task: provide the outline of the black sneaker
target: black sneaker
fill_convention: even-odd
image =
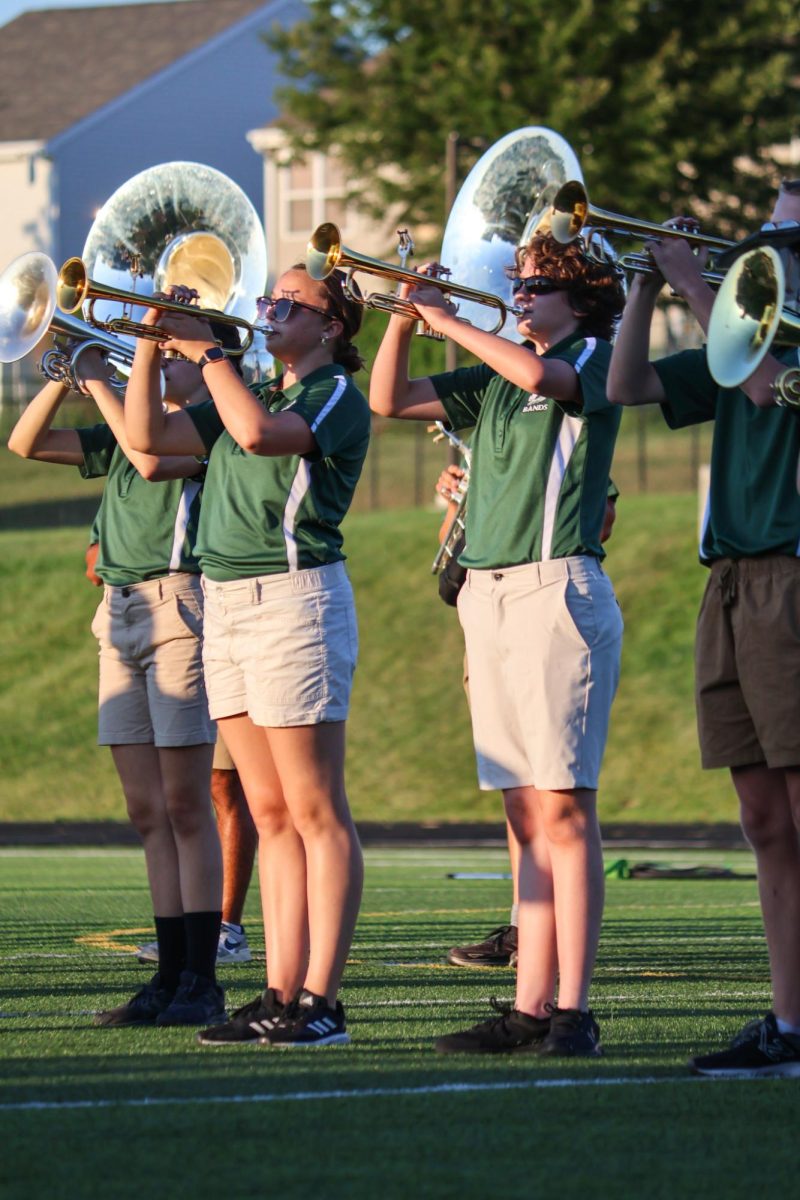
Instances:
[[[259,1038],[267,1034],[284,1012],[284,1005],[278,998],[274,989],[268,988],[249,1003],[234,1011],[229,1021],[197,1032],[197,1041],[204,1045],[226,1045],[257,1042]]]
[[[550,1018],[536,1018],[492,999],[490,1003],[499,1014],[466,1030],[443,1036],[436,1041],[435,1048],[438,1053],[484,1053],[537,1052],[550,1028]]]
[[[332,1009],[324,997],[312,993],[304,988],[297,995],[286,1007],[283,1015],[267,1033],[259,1039],[260,1043],[272,1047],[315,1047],[329,1045],[345,1045],[351,1041],[346,1029],[344,1010],[339,1001]]]
[[[512,956],[516,956],[518,945],[518,931],[516,925],[504,925],[490,932],[486,939],[477,944],[450,948],[447,959],[451,964],[466,967],[506,967],[511,965]]]
[[[115,1008],[98,1013],[94,1017],[94,1024],[98,1026],[115,1027],[155,1024],[158,1016],[168,1008],[175,995],[174,990],[165,988],[161,982],[160,976],[157,972],[128,1002]]]
[[[179,986],[170,1005],[156,1018],[157,1026],[190,1025],[210,1025],[223,1023],[226,1018],[224,993],[221,987],[204,977],[188,971],[182,971]]]
[[[554,1008],[551,1017],[549,1033],[539,1047],[539,1055],[558,1057],[594,1057],[601,1056],[603,1052],[599,1036],[599,1027],[592,1013],[571,1009]]]
[[[800,1036],[779,1032],[774,1014],[769,1012],[763,1020],[750,1022],[733,1040],[728,1049],[691,1059],[689,1065],[694,1073],[710,1076],[750,1078],[759,1077],[800,1077]]]

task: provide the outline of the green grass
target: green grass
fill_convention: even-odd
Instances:
[[[444,966],[446,947],[476,938],[506,918],[509,884],[502,881],[453,881],[448,871],[504,870],[506,858],[497,850],[368,852],[365,898],[343,990],[352,1046],[301,1054],[241,1046],[224,1051],[200,1047],[181,1029],[94,1029],[90,1014],[129,995],[148,975],[126,952],[152,925],[142,858],[138,851],[0,851],[3,989],[0,1017],[0,1110],[5,1135],[0,1176],[4,1200],[33,1200],[52,1195],[139,1200],[147,1192],[204,1200],[262,1195],[344,1198],[543,1196],[574,1198],[715,1194],[732,1198],[792,1194],[796,1173],[793,1121],[798,1113],[798,1090],[791,1081],[699,1081],[683,1066],[690,1053],[715,1046],[769,1006],[768,972],[754,881],[611,881],[592,1001],[601,1026],[606,1057],[593,1061],[479,1060],[433,1054],[432,1038],[485,1016],[490,995],[511,998],[514,978],[507,970],[470,971]],[[260,962],[224,971],[229,1008],[248,1001],[261,985]],[[252,945],[259,948],[258,895],[254,882],[245,913]],[[749,872],[747,855],[693,855],[692,861],[715,861]]]
[[[359,612],[361,651],[349,727],[348,790],[358,820],[498,820],[498,796],[477,791],[467,709],[461,685],[463,642],[455,611],[440,603],[431,571],[439,515],[419,509],[350,515],[345,539]],[[81,820],[123,818],[120,790],[106,752],[95,747],[96,648],[88,627],[99,596],[82,575],[85,529],[0,531],[0,756],[3,766],[0,820]],[[724,772],[703,773],[698,766],[692,688],[692,644],[694,620],[706,574],[696,563],[694,496],[660,494],[622,499],[608,561],[626,621],[622,680],[614,711],[601,791],[601,813],[606,820],[735,820],[731,789]]]

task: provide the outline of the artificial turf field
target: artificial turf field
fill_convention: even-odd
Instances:
[[[590,1062],[539,1061],[526,1055],[502,1059],[436,1055],[431,1039],[487,1015],[488,999],[513,996],[512,971],[459,969],[443,963],[448,946],[475,940],[507,919],[509,883],[501,879],[453,880],[450,872],[504,872],[505,858],[500,850],[368,850],[365,898],[342,994],[353,1042],[350,1046],[313,1051],[199,1047],[191,1031],[93,1028],[92,1012],[123,1000],[149,977],[129,951],[152,931],[142,855],[133,849],[0,850],[2,978],[0,1052],[2,1064],[0,1190],[4,1200],[49,1196],[126,1198],[389,1197],[791,1196],[797,1194],[797,1118],[800,1113],[800,1080],[721,1081],[694,1079],[683,1066],[690,1053],[712,1047],[769,1007],[768,973],[755,884],[752,880],[608,880],[606,918],[592,997],[606,1056]],[[229,1009],[248,1001],[262,986],[261,926],[254,880],[245,919],[256,962],[223,969]],[[661,853],[672,863],[720,863],[750,873],[753,864],[746,854]],[[634,862],[659,854],[623,851]]]

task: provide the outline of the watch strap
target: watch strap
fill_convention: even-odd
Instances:
[[[224,350],[219,346],[215,346],[209,348],[198,361],[198,365],[202,371],[207,364],[224,360],[226,357]]]

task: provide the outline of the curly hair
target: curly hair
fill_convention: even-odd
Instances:
[[[573,310],[578,318],[581,329],[590,335],[611,340],[626,300],[621,274],[612,266],[594,262],[586,256],[582,243],[578,241],[565,245],[560,244],[549,234],[535,234],[526,245],[519,247],[516,253],[516,270],[520,271],[528,259],[533,259],[538,273],[563,283]]]
[[[332,316],[341,322],[343,329],[333,347],[333,361],[342,366],[347,373],[352,375],[364,367],[364,361],[352,340],[357,334],[361,326],[363,314],[363,306],[349,297],[344,290],[345,275],[342,271],[334,270],[322,280],[314,280],[326,294],[328,308]],[[308,271],[304,262],[293,264],[292,270]]]

